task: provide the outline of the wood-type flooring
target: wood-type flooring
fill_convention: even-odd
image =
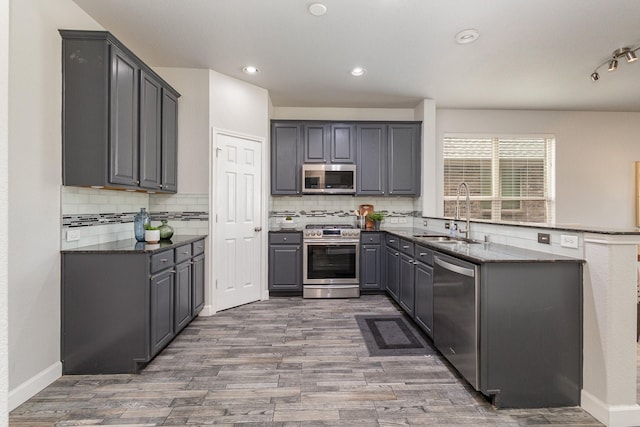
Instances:
[[[198,317],[138,375],[64,376],[10,413],[10,425],[17,427],[110,425],[147,426],[219,425],[234,426],[386,426],[411,425],[448,426],[593,426],[602,425],[579,407],[517,410],[495,409],[454,372],[440,356],[392,356],[370,357],[354,317],[358,314],[394,314],[401,310],[385,295],[372,295],[354,299],[330,299],[274,298],[224,311],[210,317]]]

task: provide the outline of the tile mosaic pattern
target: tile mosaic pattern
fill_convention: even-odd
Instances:
[[[383,426],[399,425],[470,426],[518,426],[539,425],[596,426],[601,425],[587,413],[576,407],[550,409],[496,410],[479,394],[453,372],[440,356],[400,356],[370,357],[354,316],[400,314],[400,309],[383,294],[343,300],[306,300],[299,298],[276,298],[227,310],[210,317],[198,317],[157,357],[138,375],[64,376],[10,413],[10,425],[16,427],[97,425],[176,426],[190,425],[259,426]]]
[[[82,227],[111,224],[115,224],[132,223],[137,212],[129,213],[82,214],[80,215],[63,215],[62,220],[62,226],[66,228]],[[168,220],[185,221],[208,221],[208,212],[150,212],[152,221]]]

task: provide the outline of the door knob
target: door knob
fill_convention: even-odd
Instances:
[[[256,232],[260,232],[262,229],[262,227],[255,227],[254,230]]]

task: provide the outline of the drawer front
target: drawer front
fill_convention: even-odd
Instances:
[[[301,233],[269,233],[269,244],[300,244],[302,240]]]
[[[410,241],[404,239],[400,239],[400,248],[399,248],[401,252],[408,255],[412,257],[414,256],[414,243]]]
[[[186,244],[188,245],[183,245],[175,249],[175,260],[176,264],[184,261],[190,259],[192,255],[191,248],[191,244]]]
[[[162,270],[175,264],[174,259],[174,250],[169,250],[151,255],[151,273],[155,273]]]
[[[370,232],[363,232],[362,234],[361,232],[360,242],[363,244],[380,244],[381,240],[381,236],[379,235],[382,233]]]
[[[414,258],[418,261],[425,263],[425,264],[433,266],[433,252],[432,250],[418,244],[415,244],[414,254]]]
[[[195,256],[204,252],[205,247],[205,243],[204,239],[203,239],[192,243],[192,255]]]
[[[395,249],[399,249],[400,242],[400,238],[394,235],[388,234],[386,234],[386,245]]]

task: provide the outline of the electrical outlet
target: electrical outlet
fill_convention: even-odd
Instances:
[[[538,243],[549,244],[550,244],[550,234],[548,233],[538,233]]]
[[[67,242],[76,241],[80,240],[80,230],[67,230],[66,235],[66,240]]]
[[[399,218],[398,219],[398,223],[405,224],[407,222],[407,218],[405,217],[401,217]]]
[[[561,235],[560,241],[560,245],[563,247],[572,248],[578,248],[578,238],[577,236],[569,235]]]
[[[398,222],[398,218],[394,217],[392,217],[388,220],[390,220],[390,223],[395,224],[399,223]]]

